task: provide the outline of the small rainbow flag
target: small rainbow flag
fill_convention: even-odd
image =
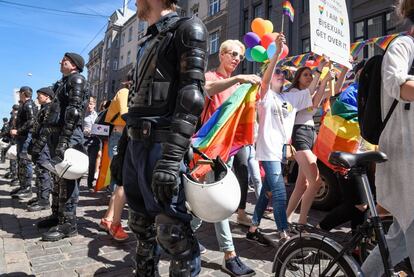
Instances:
[[[284,1],[282,7],[282,13],[287,16],[288,16],[291,22],[295,21],[294,20],[294,9],[290,2],[291,1]]]
[[[304,54],[294,57],[296,58],[292,60],[293,65],[297,67],[299,67],[304,66],[310,55],[310,53],[306,53],[308,54]]]
[[[386,36],[377,38],[374,42],[375,43],[382,49],[385,50],[389,44],[392,40],[400,35],[401,34],[394,34]]]

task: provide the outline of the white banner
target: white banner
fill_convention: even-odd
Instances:
[[[346,3],[346,0],[310,0],[310,14],[311,36],[311,51],[319,55],[326,55],[333,61],[345,66],[351,69],[351,65],[349,61],[350,53],[350,36],[349,21]]]

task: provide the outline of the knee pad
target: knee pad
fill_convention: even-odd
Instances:
[[[155,226],[154,219],[145,215],[138,213],[135,212],[130,209],[129,212],[128,225],[132,232],[136,235],[138,240],[144,240],[144,241],[148,240],[152,238],[155,239],[156,235],[156,230]]]
[[[174,260],[188,260],[193,254],[198,246],[197,242],[193,235],[190,225],[180,221],[180,220],[163,215],[159,215],[156,219],[157,233],[157,240],[160,246],[169,254],[173,256]]]

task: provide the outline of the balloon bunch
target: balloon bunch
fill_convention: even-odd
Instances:
[[[253,62],[264,62],[270,59],[275,55],[277,48],[275,41],[278,34],[279,33],[273,32],[273,25],[271,21],[260,18],[256,18],[252,21],[251,26],[252,32],[246,33],[243,39],[245,44],[247,47],[245,55],[247,60]],[[283,48],[279,58],[284,59],[288,55],[289,51],[288,47],[283,44]]]

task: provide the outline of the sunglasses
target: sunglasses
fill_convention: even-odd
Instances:
[[[282,74],[286,77],[288,73],[286,70],[282,70],[278,68],[276,70],[275,68],[274,74],[278,75]]]
[[[240,61],[243,61],[245,58],[245,56],[241,54],[240,54],[236,51],[229,51],[225,53],[230,54],[232,54],[230,55],[234,58],[239,57]]]

